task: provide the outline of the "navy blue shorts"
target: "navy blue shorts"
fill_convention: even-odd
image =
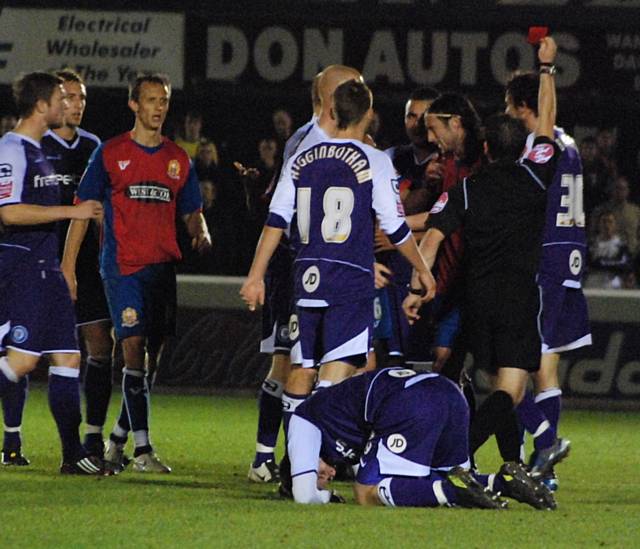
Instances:
[[[420,374],[405,378],[408,386],[414,383],[422,385],[421,390],[398,392],[389,396],[379,410],[375,417],[372,436],[365,446],[356,480],[361,484],[374,485],[386,477],[395,476],[420,477],[427,476],[433,471],[447,471],[457,466],[469,467],[468,444],[469,412],[467,403],[458,387],[446,378],[433,374]]]
[[[406,316],[402,308],[402,304],[408,293],[406,286],[402,285],[391,285],[387,287],[389,302],[389,312],[391,328],[390,336],[387,342],[387,351],[390,356],[404,356],[408,348],[408,341],[410,326]]]
[[[302,366],[308,368],[316,365],[334,361],[341,361],[347,358],[357,356],[363,359],[363,363],[353,364],[357,366],[362,366],[371,347],[372,341],[374,318],[374,307],[372,298],[359,301],[324,307],[297,307],[297,317],[299,328],[299,342]],[[292,361],[295,353],[292,349]]]
[[[40,270],[28,265],[4,284],[0,298],[4,302],[2,313],[5,333],[2,343],[2,347],[12,348],[33,355],[57,353],[78,353],[79,349],[76,333],[76,322],[74,310],[67,285],[61,272],[53,270]]]
[[[278,248],[268,268],[265,278],[265,302],[262,308],[262,333],[260,347],[260,352],[270,354],[278,353],[283,354],[289,354],[297,339],[290,336],[297,333],[294,316],[295,310],[293,294],[293,265],[288,251]]]
[[[118,341],[133,336],[155,337],[161,339],[167,336],[175,334],[176,305],[176,278],[173,264],[167,263],[149,265],[134,273],[104,280],[104,286],[114,328]]]
[[[94,258],[79,256],[76,269],[77,287],[77,299],[75,303],[75,309],[78,326],[104,321],[110,321],[110,315],[104,288],[97,261],[97,257]]]
[[[538,282],[541,291],[542,313],[541,331],[542,335],[542,353],[558,353],[592,344],[586,299],[581,288],[566,287],[556,280],[540,275]]]

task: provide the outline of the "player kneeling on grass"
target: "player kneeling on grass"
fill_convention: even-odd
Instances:
[[[337,385],[319,390],[297,408],[289,426],[288,450],[291,462],[294,500],[299,503],[325,503],[343,500],[325,487],[332,470],[326,464],[359,463],[354,489],[356,501],[363,505],[409,506],[420,507],[452,506],[503,509],[507,504],[499,495],[510,497],[539,509],[555,509],[553,496],[546,486],[530,477],[521,465],[514,462],[505,463],[496,475],[473,474],[469,469],[467,425],[469,420],[468,404],[457,386],[446,378],[434,373],[417,373],[410,369],[389,368],[355,376]]]

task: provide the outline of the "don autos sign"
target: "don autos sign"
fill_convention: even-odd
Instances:
[[[174,87],[181,88],[183,84],[184,14],[145,12],[101,12],[97,11],[20,9],[5,8],[0,13],[0,83],[10,83],[18,73],[39,70],[49,70],[69,66],[77,70],[89,85],[108,87],[125,87],[131,74],[141,71],[156,71],[168,74]]]

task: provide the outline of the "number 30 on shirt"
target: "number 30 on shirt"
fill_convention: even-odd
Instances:
[[[580,174],[576,175],[572,174],[563,174],[561,178],[561,186],[568,189],[568,193],[561,196],[560,206],[568,210],[565,212],[561,212],[556,215],[556,227],[585,227],[585,216],[583,206],[583,176]]]
[[[328,187],[323,196],[323,218],[321,224],[321,233],[325,243],[343,243],[349,238],[352,226],[351,217],[355,201],[353,191],[347,187]],[[308,244],[311,220],[311,195],[312,189],[308,187],[300,187],[297,191],[297,224],[302,244]]]

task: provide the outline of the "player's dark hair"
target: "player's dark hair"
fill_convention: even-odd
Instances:
[[[448,122],[452,114],[460,117],[461,123],[465,131],[464,146],[464,155],[460,160],[467,165],[472,165],[481,157],[482,151],[483,134],[481,121],[475,109],[469,100],[463,95],[456,93],[444,93],[437,97],[431,105],[427,112],[436,116],[440,114],[447,116],[442,119]]]
[[[533,111],[537,117],[538,113],[538,102],[539,80],[539,74],[532,71],[517,71],[508,80],[505,91],[510,97],[515,107],[523,106],[527,107]]]
[[[521,120],[513,118],[506,114],[500,113],[488,117],[485,124],[485,134],[488,147],[488,153],[492,160],[517,160],[521,155],[525,146],[528,133],[524,124]]]
[[[338,86],[335,91],[333,96],[334,100],[334,109],[337,120],[337,125],[338,129],[345,129],[350,126],[360,122],[372,105],[372,97],[369,88],[363,83],[353,79],[345,82]]]
[[[155,83],[167,87],[170,96],[171,93],[171,84],[169,79],[166,75],[159,73],[138,73],[129,81],[129,100],[139,102],[140,90],[143,83]]]
[[[54,70],[54,74],[60,78],[65,82],[75,82],[82,85],[84,84],[84,81],[80,75],[76,71],[69,67],[65,67],[65,68],[55,71]]]
[[[42,100],[50,103],[53,94],[56,87],[62,84],[62,79],[52,74],[46,72],[39,71],[21,75],[14,81],[12,89],[18,116],[22,118],[30,116],[33,112],[38,101]]]
[[[429,87],[421,87],[413,90],[409,96],[409,100],[420,101],[432,101],[436,99],[440,94],[435,88]]]

